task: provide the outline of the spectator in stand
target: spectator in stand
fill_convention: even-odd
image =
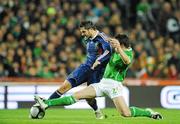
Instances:
[[[150,77],[161,78],[180,79],[180,67],[179,63],[180,57],[180,27],[179,20],[180,22],[179,0],[169,0],[168,2],[163,0],[155,0],[151,1],[147,0],[141,0],[128,2],[123,0],[116,0],[110,1],[96,0],[92,1],[88,0],[68,1],[63,0],[49,1],[39,0],[41,1],[33,0],[30,1],[26,0],[4,0],[0,2],[0,77],[8,76],[33,77],[53,78],[55,77],[66,78],[67,74],[81,63],[84,58],[85,50],[84,44],[80,36],[80,32],[76,28],[80,21],[85,19],[90,20],[98,24],[99,28],[102,28],[102,31],[110,35],[114,35],[118,33],[127,33],[133,45],[135,61],[129,70],[128,77],[137,77],[141,78]]]

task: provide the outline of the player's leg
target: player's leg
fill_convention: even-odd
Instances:
[[[86,99],[86,100],[91,107],[92,108],[93,108],[96,119],[104,119],[104,116],[100,109],[98,108],[97,104],[97,100],[94,98],[90,98],[92,99]]]
[[[66,92],[72,88],[72,87],[71,83],[67,80],[65,80],[63,84],[53,93],[50,95],[49,99],[52,99],[61,97],[61,95],[62,95]]]
[[[141,109],[137,107],[131,107],[129,108],[125,102],[124,98],[122,97],[124,96],[118,96],[120,97],[116,97],[112,99],[115,105],[117,110],[118,110],[119,114],[120,112],[122,116],[127,117],[135,117],[142,116],[151,117],[151,113],[150,112],[143,109]]]
[[[45,110],[47,108],[52,106],[56,106],[60,105],[58,106],[69,105],[74,104],[75,102],[81,99],[92,98],[96,96],[96,93],[93,87],[91,86],[89,86],[84,89],[77,92],[70,96],[66,96],[59,98],[46,100],[42,100],[39,96],[35,96],[35,100],[40,104],[41,108]]]
[[[61,86],[48,98],[51,99],[62,97],[60,96],[62,95],[72,88],[77,86],[85,82],[83,81],[85,80],[87,75],[88,75],[88,70],[89,72],[90,68],[88,68],[82,64],[83,65],[81,65],[77,68],[69,75],[68,76],[67,78]]]
[[[96,92],[94,88],[95,87],[89,86],[81,90],[74,93],[73,95],[76,100],[85,99],[95,98],[96,96]]]
[[[121,115],[125,117],[147,117],[155,119],[162,119],[161,113],[160,115],[158,112],[155,112],[150,109],[144,109],[137,107],[131,107],[129,108],[125,102],[125,100],[123,96],[122,95],[122,90],[121,85],[119,86],[116,87],[118,88],[115,87],[111,89],[114,89],[109,96],[111,97],[116,107],[116,108]],[[118,89],[117,90],[117,91],[114,90]]]
[[[126,103],[123,96],[122,95],[123,87],[121,83],[117,81],[110,79],[103,79],[102,82],[103,84],[101,85],[105,86],[103,90],[104,90],[103,92],[109,96],[113,101],[116,107],[116,108],[121,115],[125,117],[137,117],[139,116],[152,117],[152,113],[149,110],[143,109],[136,107],[131,107],[129,108]]]
[[[89,98],[91,99],[86,99],[87,103],[91,106],[91,109],[92,107],[94,111],[97,111],[98,109],[97,102],[95,98]]]
[[[101,69],[97,70],[92,70],[92,72],[91,76],[89,76],[87,84],[88,85],[95,83],[99,83],[102,78],[103,74],[104,71]],[[93,108],[95,115],[96,119],[103,119],[104,117],[104,116],[101,111],[98,107],[97,104],[97,100],[94,98],[90,98],[92,99],[86,99],[87,103],[92,107],[90,108]]]
[[[122,97],[124,96],[118,96],[120,97],[116,97],[112,99],[119,113],[121,113],[122,116],[127,117],[147,117],[155,119],[162,119],[162,115],[160,113],[156,112],[152,111],[154,110],[148,109],[144,109],[137,107],[131,107],[129,108],[125,102],[124,98]]]
[[[41,99],[39,96],[35,95],[34,97],[35,101],[39,104],[42,109],[45,110],[49,107],[53,106],[57,106],[60,105],[58,106],[70,105],[76,102],[76,101],[73,96],[66,96],[58,98],[45,100]]]
[[[131,116],[131,112],[126,103],[125,102],[125,101],[122,95],[123,87],[121,83],[117,81],[110,79],[102,79],[102,86],[104,87],[103,90],[104,90],[103,92],[109,96],[113,101],[115,106],[118,111],[122,116],[129,117]]]
[[[126,103],[125,102],[124,98],[122,97],[124,96],[119,96],[111,99],[113,100],[113,101],[116,108],[121,115],[125,117],[130,117],[131,116],[131,112]]]

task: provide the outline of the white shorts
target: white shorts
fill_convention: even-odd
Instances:
[[[111,79],[107,79],[103,78],[99,83],[95,83],[90,85],[93,86],[96,92],[96,96],[102,96],[106,95],[110,97],[111,99],[119,96],[123,96],[122,95],[123,86],[122,83]]]

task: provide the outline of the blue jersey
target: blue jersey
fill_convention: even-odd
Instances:
[[[92,66],[96,60],[97,59],[100,63],[101,61],[101,65],[99,66],[104,66],[102,67],[106,66],[107,62],[108,63],[111,53],[111,47],[107,41],[106,42],[107,36],[103,33],[98,32],[98,33],[94,38],[90,39],[88,39],[87,46],[87,56],[86,60],[84,64],[88,65],[88,66],[92,67]]]
[[[106,66],[110,58],[112,50],[110,44],[106,41],[107,37],[104,33],[101,33],[97,32],[97,34],[94,38],[88,39],[87,46],[87,54],[86,61],[73,71],[67,78],[67,80],[71,83],[72,87],[75,87],[85,82],[87,82],[88,85],[94,83],[98,83],[102,79],[104,72]],[[91,68],[96,60],[97,60],[101,63],[93,70]]]

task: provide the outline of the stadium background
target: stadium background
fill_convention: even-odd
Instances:
[[[134,52],[134,60],[128,72],[126,81],[127,89],[125,95],[130,105],[136,105],[142,107],[158,107],[180,109],[180,9],[180,0],[113,0],[109,1],[97,0],[14,0],[0,0],[0,109],[8,109],[26,107],[30,107],[33,103],[33,94],[39,94],[48,97],[56,88],[58,84],[62,83],[66,76],[85,59],[85,44],[81,38],[78,29],[78,25],[81,20],[90,20],[96,23],[99,30],[104,32],[109,35],[112,36],[118,33],[126,33],[130,38]],[[109,99],[105,98],[105,107],[113,107]]]

